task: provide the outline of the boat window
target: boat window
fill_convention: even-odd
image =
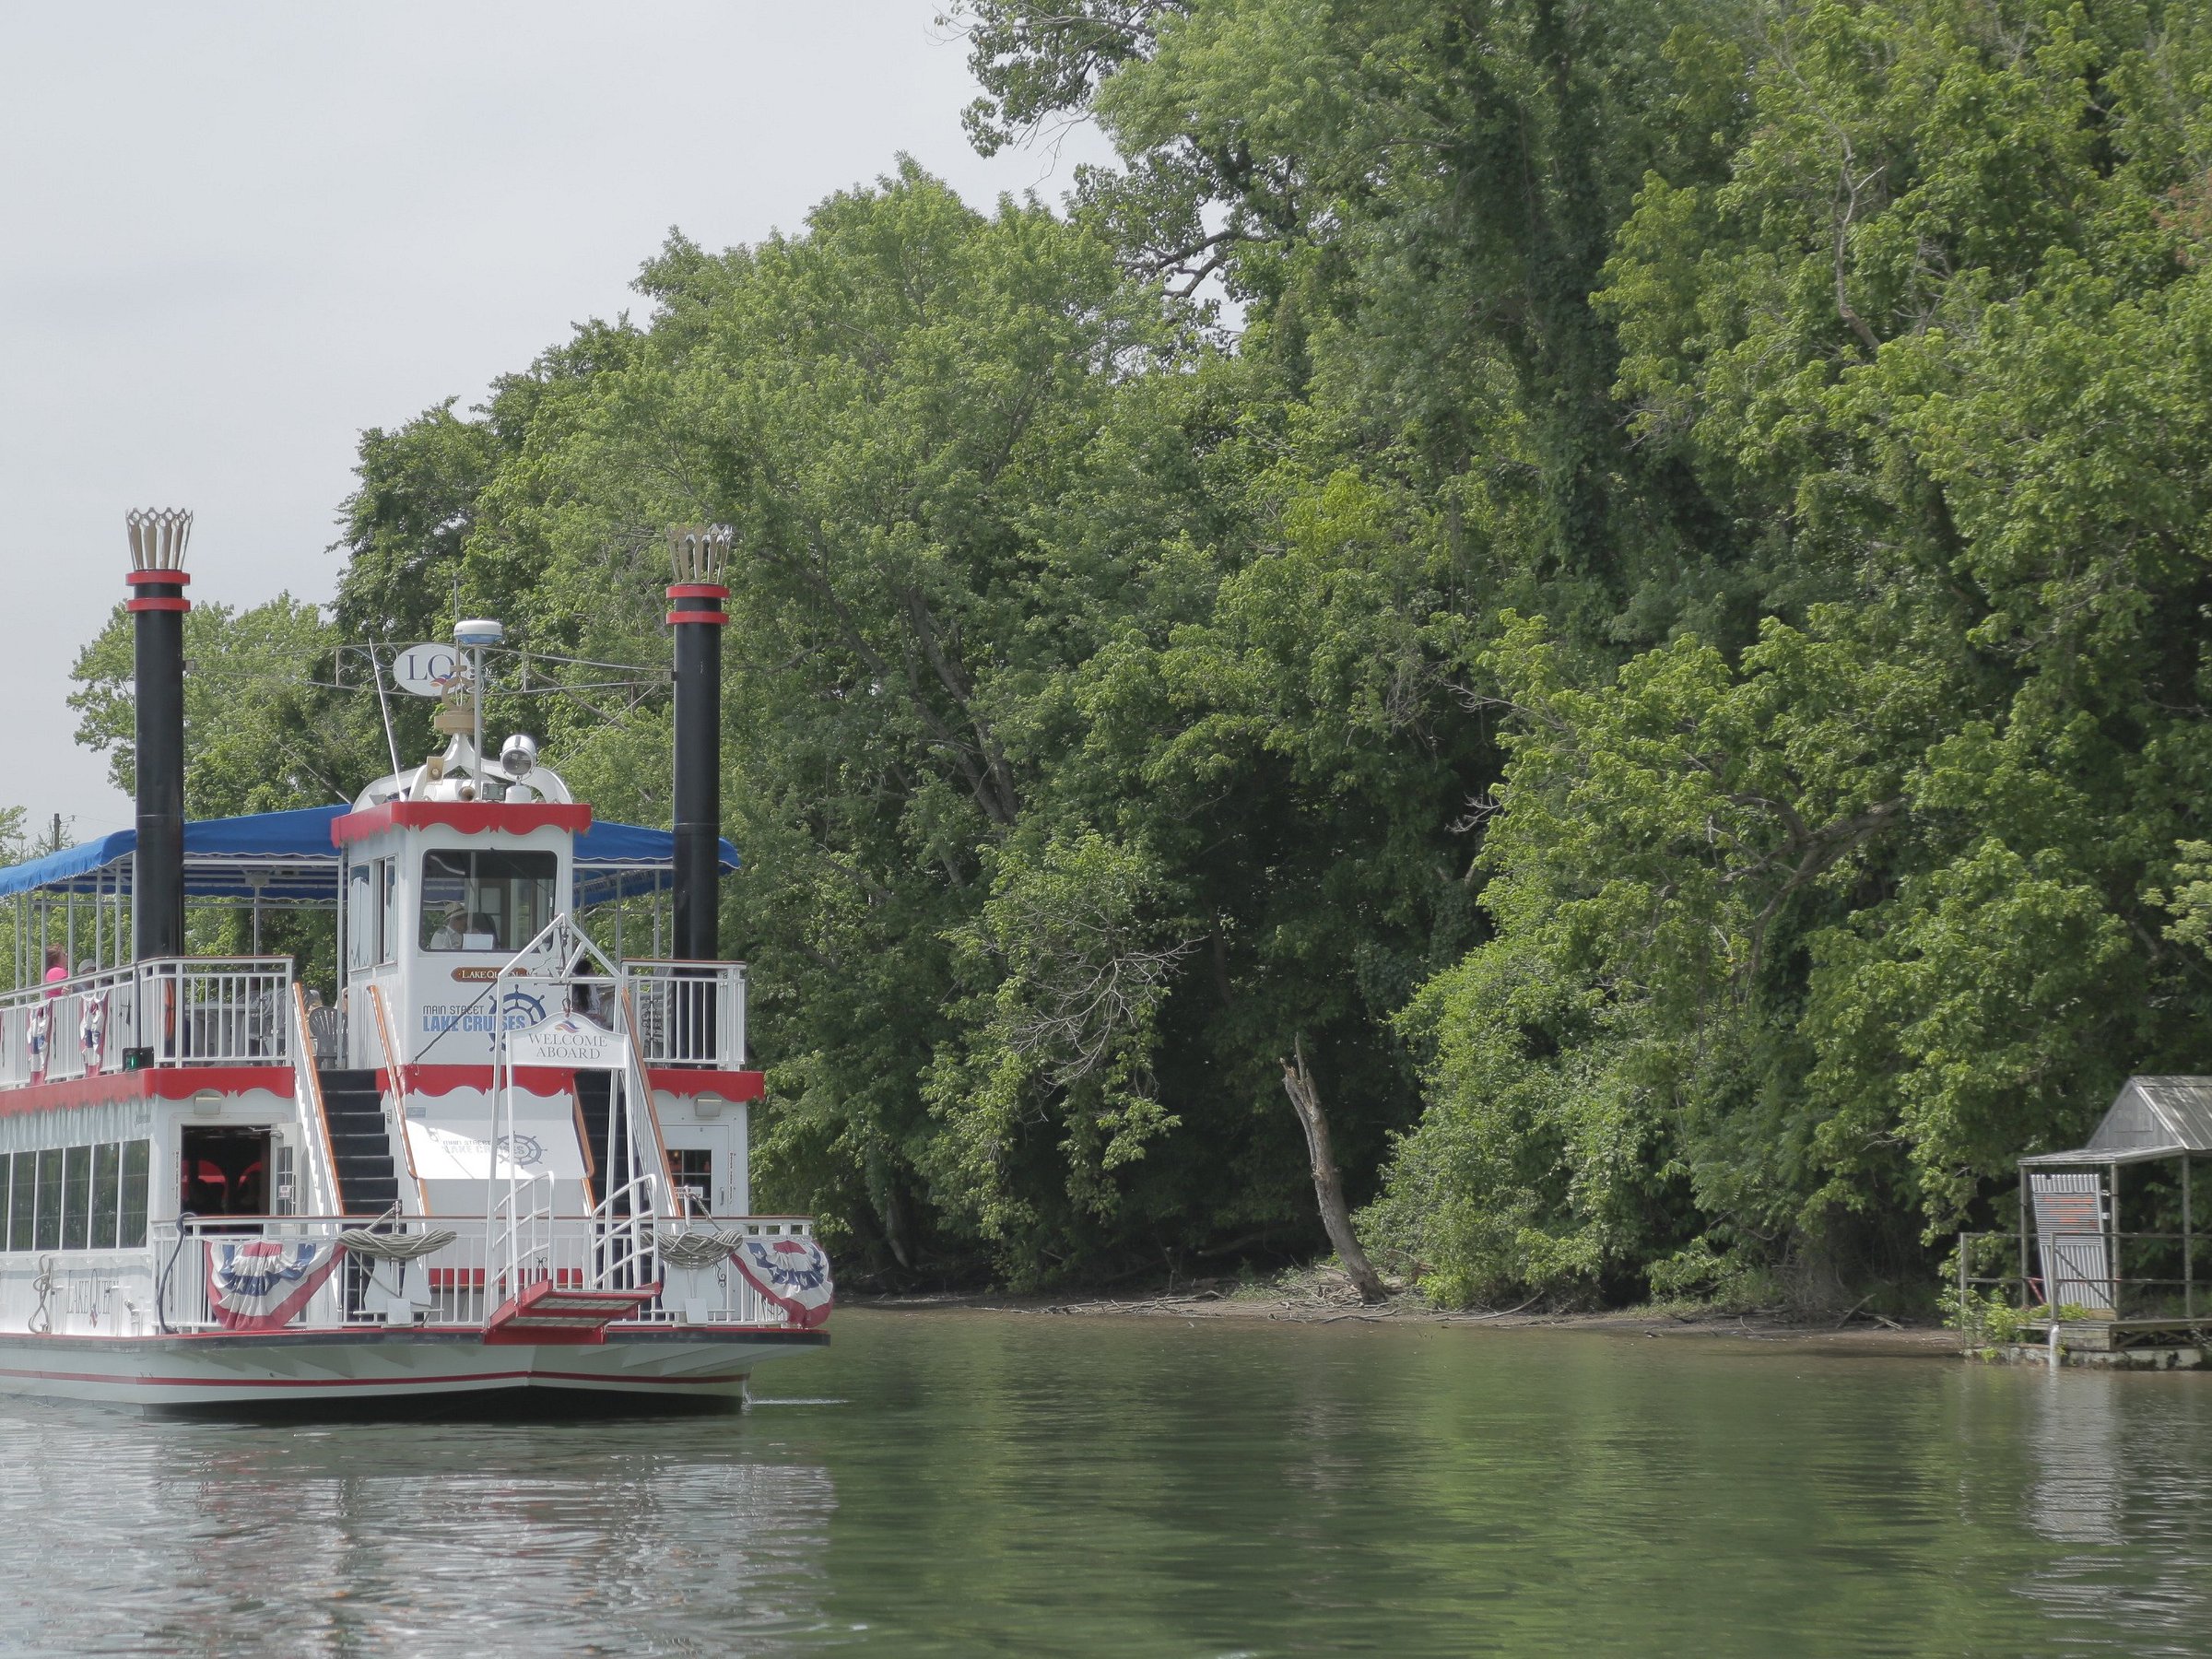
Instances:
[[[552,918],[558,856],[552,853],[465,850],[426,853],[422,869],[421,947],[429,951],[515,951],[527,943]]]
[[[135,1140],[123,1144],[122,1180],[118,1243],[124,1248],[141,1247],[146,1243],[150,1167],[150,1141]]]
[[[138,1140],[0,1155],[0,1248],[13,1251],[140,1248],[146,1243],[150,1142]]]
[[[51,1148],[37,1152],[37,1182],[34,1248],[44,1251],[59,1250],[63,1173],[63,1157],[60,1148]]]
[[[81,1250],[88,1246],[91,1184],[91,1148],[87,1145],[64,1149],[64,1191],[60,1248],[66,1250]]]
[[[378,934],[379,948],[375,959],[379,963],[393,964],[397,959],[401,931],[398,903],[397,860],[391,858],[376,860],[376,880],[382,895]]]
[[[14,1156],[10,1188],[11,1199],[7,1247],[12,1251],[28,1251],[33,1247],[36,1162],[35,1154],[24,1153]]]
[[[712,1154],[711,1148],[670,1148],[667,1153],[672,1184],[682,1202],[684,1214],[693,1217],[705,1217],[711,1214],[712,1188]]]
[[[89,1236],[88,1243],[91,1248],[113,1248],[117,1242],[121,1162],[121,1143],[102,1143],[93,1149]]]
[[[348,967],[362,968],[396,960],[398,939],[396,911],[396,865],[394,859],[382,858],[351,866],[347,920]]]
[[[363,914],[366,905],[367,870],[359,865],[347,868],[344,894],[343,924],[346,930],[346,968],[352,969],[361,967],[366,959],[362,932]]]
[[[349,872],[346,922],[347,933],[347,967],[359,969],[377,961],[377,916],[374,909],[372,879],[375,865],[369,864],[353,865]]]

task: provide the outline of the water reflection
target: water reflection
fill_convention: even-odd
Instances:
[[[2050,1620],[2050,1644],[2054,1651],[2107,1651],[2134,1640],[2144,1652],[2198,1652],[2212,1615],[2212,1585],[2205,1569],[2212,1543],[2204,1518],[2208,1484],[2201,1379],[2061,1371],[2034,1391],[2028,1445],[2035,1472],[2027,1495],[2027,1519],[2036,1534],[2065,1548],[2023,1577],[2018,1591]],[[2170,1646],[2154,1643],[2157,1632],[2169,1632]],[[2182,1632],[2196,1632],[2195,1641],[2176,1641]]]
[[[1985,1370],[1944,1359],[1841,1359],[1774,1345],[1517,1333],[940,1314],[843,1316],[833,1349],[762,1374],[770,1399],[741,1419],[582,1428],[526,1424],[265,1430],[157,1424],[51,1407],[0,1418],[0,1467],[13,1525],[0,1530],[0,1647],[11,1652],[395,1654],[500,1652],[786,1653],[837,1647],[901,1653],[1861,1653],[2200,1651],[2212,1565],[2202,1501],[2212,1456],[2211,1379]]]
[[[2038,1391],[2029,1443],[2038,1472],[2029,1496],[2029,1522],[2040,1535],[2061,1544],[2115,1546],[2122,1541],[2122,1482],[2125,1477],[2116,1382],[2123,1388],[2134,1380],[2053,1372],[2045,1386]]]
[[[6,1424],[17,1524],[0,1545],[13,1592],[0,1616],[0,1644],[9,1652],[237,1653],[460,1653],[509,1645],[560,1653],[762,1650],[820,1631],[832,1480],[822,1465],[777,1456],[748,1435],[665,1422],[597,1430],[540,1425],[293,1429],[148,1423],[56,1409],[22,1412]]]

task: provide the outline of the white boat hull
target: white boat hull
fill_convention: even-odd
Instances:
[[[605,1343],[488,1344],[477,1330],[355,1330],[240,1335],[220,1333],[137,1336],[0,1335],[0,1396],[27,1396],[164,1410],[347,1410],[368,1406],[404,1415],[408,1401],[420,1401],[427,1415],[528,1393],[530,1405],[596,1415],[671,1407],[739,1407],[749,1373],[759,1362],[827,1344],[827,1333],[689,1325],[610,1334]]]

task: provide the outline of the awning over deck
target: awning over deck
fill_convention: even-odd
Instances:
[[[187,823],[183,841],[186,898],[249,902],[257,895],[264,905],[331,905],[336,902],[340,854],[331,839],[331,824],[350,808],[336,805]],[[576,900],[580,908],[663,890],[670,884],[674,840],[670,831],[615,822],[595,822],[575,841]],[[136,830],[126,830],[0,870],[0,899],[33,894],[112,897],[131,892]],[[720,842],[720,865],[725,874],[740,867],[735,848],[725,839]]]
[[[2212,1077],[2183,1076],[2141,1076],[2129,1078],[2085,1147],[2075,1150],[2030,1156],[2018,1160],[2022,1166],[2069,1167],[2139,1162],[2212,1153]]]

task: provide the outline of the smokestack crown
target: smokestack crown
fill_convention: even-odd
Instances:
[[[671,527],[667,533],[676,584],[725,586],[727,560],[734,532],[726,525]]]
[[[194,516],[188,509],[130,510],[126,514],[126,532],[131,548],[133,573],[159,572],[181,578],[183,559]]]

